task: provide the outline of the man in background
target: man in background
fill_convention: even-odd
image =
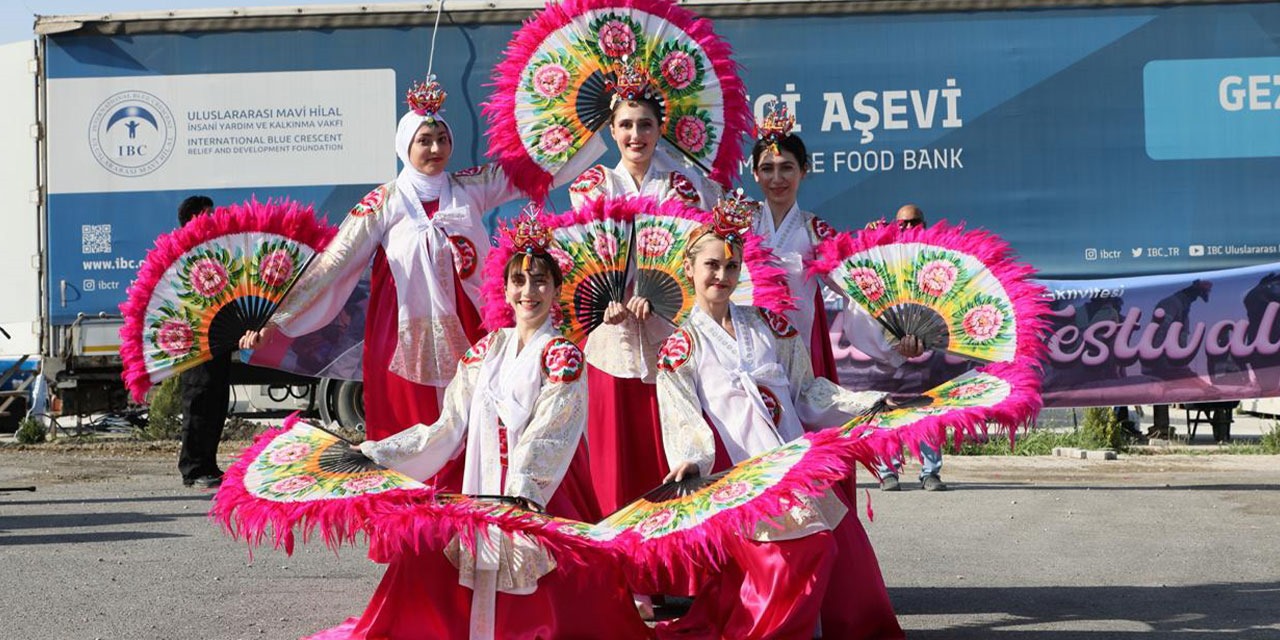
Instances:
[[[940,449],[934,449],[922,442],[920,448],[922,467],[919,477],[922,488],[927,491],[947,491],[947,485],[941,481],[942,454]],[[903,464],[901,458],[880,462],[877,471],[880,477],[880,487],[882,491],[900,491],[899,474]],[[900,228],[925,227],[927,223],[922,210],[914,204],[905,204],[895,214],[895,222]],[[936,365],[940,366],[945,354],[935,351],[928,360],[920,365],[932,372]],[[916,363],[908,363],[905,358],[895,362],[901,371],[902,366],[911,366]]]
[[[230,391],[230,353],[180,373],[182,392],[183,424],[178,466],[184,486],[200,488],[213,488],[220,485],[223,473],[217,462],[217,453],[228,411]],[[194,195],[185,199],[178,209],[179,226],[184,226],[199,215],[211,215],[214,207],[211,198],[201,195]]]

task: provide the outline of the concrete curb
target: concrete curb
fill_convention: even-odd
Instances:
[[[1064,457],[1074,459],[1103,460],[1116,460],[1117,456],[1116,452],[1112,450],[1087,450],[1075,448],[1063,447],[1057,447],[1052,450],[1052,455],[1059,457]]]

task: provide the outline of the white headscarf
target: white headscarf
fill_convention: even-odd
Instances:
[[[409,150],[419,128],[428,121],[428,116],[409,111],[399,120],[395,141],[396,153],[404,165],[397,179],[397,184],[399,188],[416,196],[418,201],[429,201],[438,199],[448,178],[447,173],[443,171],[435,176],[429,176],[418,171],[410,161]],[[430,121],[443,125],[452,138],[452,129],[440,115],[433,115]]]

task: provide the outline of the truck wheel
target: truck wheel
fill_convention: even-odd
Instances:
[[[365,424],[365,418],[363,402],[363,386],[361,382],[345,381],[339,386],[336,396],[336,405],[338,421],[343,427],[363,432]]]

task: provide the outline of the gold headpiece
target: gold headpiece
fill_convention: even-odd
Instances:
[[[606,81],[606,90],[612,94],[610,108],[616,107],[618,101],[632,101],[646,98],[661,101],[661,97],[654,88],[649,73],[642,64],[634,63],[623,57],[614,67],[613,79]]]
[[[770,149],[774,155],[779,155],[778,143],[789,135],[796,122],[794,114],[790,114],[786,104],[776,100],[765,103],[763,117],[756,124],[756,135],[759,140],[769,143]]]
[[[743,190],[739,188],[721,197],[711,211],[712,215],[711,230],[725,240],[725,259],[731,258],[732,252],[732,245],[743,245],[745,241],[745,233],[750,229],[754,215],[759,211],[761,206],[759,202],[745,196]]]
[[[520,214],[511,225],[503,227],[503,231],[511,240],[516,252],[524,254],[522,267],[525,271],[530,268],[532,256],[536,254],[546,254],[553,241],[553,237],[549,228],[542,224],[539,218],[542,210],[536,205],[530,202],[522,210]]]
[[[406,94],[406,101],[411,111],[432,121],[442,112],[445,99],[447,94],[436,80],[434,75],[429,75],[425,82],[415,82]]]

